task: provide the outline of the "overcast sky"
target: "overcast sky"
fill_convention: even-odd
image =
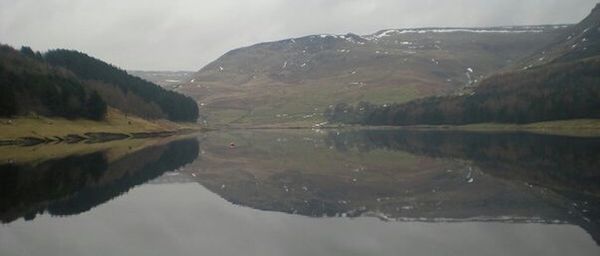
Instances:
[[[151,70],[197,70],[229,50],[262,42],[322,33],[343,34],[350,32],[361,34],[369,34],[381,29],[435,26],[490,26],[503,25],[576,23],[587,15],[598,0],[274,0],[0,0],[0,42],[17,47],[28,45],[37,50],[60,48],[77,49],[126,69]]]

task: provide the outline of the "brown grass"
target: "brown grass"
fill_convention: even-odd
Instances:
[[[110,133],[119,133],[128,134],[142,132],[154,132],[175,131],[185,129],[199,129],[200,127],[195,124],[186,124],[176,123],[164,120],[149,121],[135,116],[128,116],[117,110],[110,108],[104,121],[95,121],[83,119],[69,120],[62,118],[50,118],[32,115],[28,116],[23,116],[10,119],[4,118],[0,118],[0,140],[12,140],[24,137],[32,137],[43,138],[56,136],[63,137],[70,134],[99,133],[99,132]]]

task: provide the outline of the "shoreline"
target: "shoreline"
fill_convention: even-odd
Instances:
[[[85,143],[87,144],[100,143],[121,140],[157,138],[162,138],[180,135],[184,135],[201,131],[202,130],[186,129],[181,129],[183,130],[148,132],[124,133],[116,133],[98,132],[79,134],[69,134],[65,136],[39,137],[25,137],[9,140],[0,140],[0,147],[5,146],[34,146],[44,144],[70,144]]]
[[[96,143],[116,140],[150,138],[157,137],[166,137],[175,135],[184,134],[205,130],[205,128],[195,123],[178,123],[165,120],[147,120],[133,116],[129,116],[115,109],[110,109],[104,121],[95,121],[83,119],[78,119],[70,120],[62,118],[55,118],[33,115],[10,118],[0,118],[0,146],[18,145],[29,146],[42,144],[59,143],[69,144],[82,143]]]
[[[128,117],[119,112],[113,112],[105,121],[98,122],[86,120],[69,120],[40,117],[21,117],[8,121],[10,119],[0,119],[0,147],[7,146],[31,146],[45,144],[54,144],[99,143],[120,140],[167,137],[205,131],[224,130],[293,130],[316,129],[322,130],[343,129],[399,130],[444,131],[485,132],[491,133],[524,132],[548,135],[584,137],[600,137],[600,119],[583,119],[551,121],[528,124],[507,124],[489,123],[462,125],[423,125],[401,126],[386,126],[336,125],[325,125],[316,127],[312,125],[285,124],[276,124],[256,126],[228,126],[211,128],[189,123],[176,123],[163,120],[150,121],[135,117]]]
[[[560,120],[523,124],[482,123],[463,125],[421,125],[399,126],[373,126],[351,125],[340,124],[338,125],[325,125],[317,127],[308,125],[295,125],[277,124],[257,126],[229,126],[220,128],[223,130],[278,130],[311,129],[329,130],[334,129],[370,129],[374,130],[379,129],[414,130],[431,131],[454,131],[477,132],[525,132],[549,135],[571,136],[580,137],[600,137],[600,119],[574,119],[572,120]]]

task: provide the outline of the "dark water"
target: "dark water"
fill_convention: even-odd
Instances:
[[[206,133],[190,138],[150,143],[144,147],[119,146],[98,151],[88,150],[51,159],[0,159],[0,249],[0,255],[516,255],[600,255],[600,139],[581,138],[514,133],[500,134],[387,130],[327,131],[305,130],[301,131],[239,131]],[[235,142],[236,148],[229,148],[229,142]]]

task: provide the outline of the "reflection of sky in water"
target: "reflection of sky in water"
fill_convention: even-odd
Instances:
[[[600,249],[580,227],[568,225],[480,223],[431,223],[385,222],[372,218],[313,218],[274,212],[260,211],[230,204],[197,184],[146,185],[135,189],[125,195],[84,214],[67,218],[52,218],[44,215],[31,222],[17,221],[0,229],[0,250],[3,254],[50,255],[258,255],[440,255],[598,255]]]

